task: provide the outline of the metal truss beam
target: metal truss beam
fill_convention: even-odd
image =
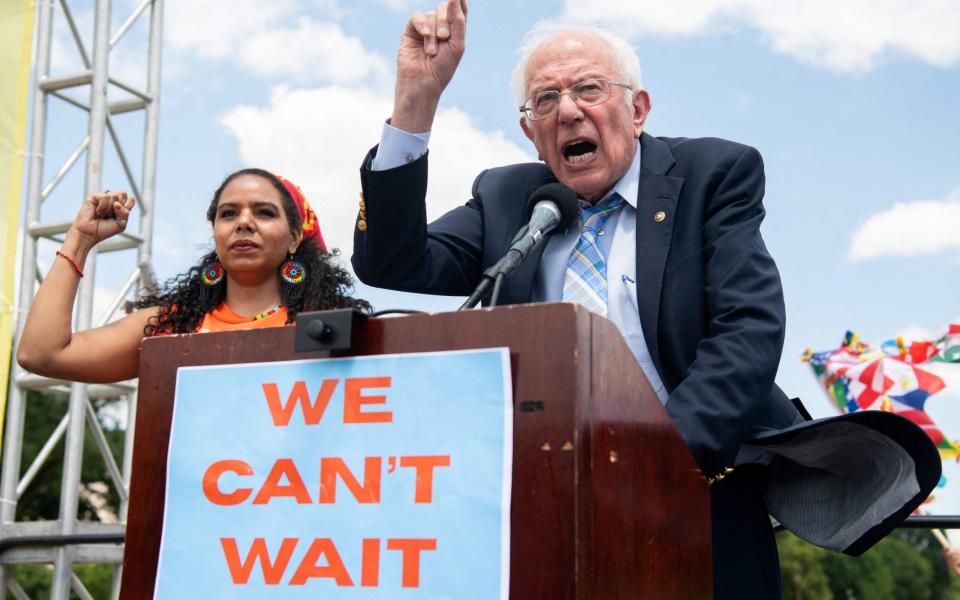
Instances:
[[[139,218],[137,230],[112,239],[89,254],[76,303],[75,328],[84,329],[109,322],[130,294],[143,286],[153,287],[151,260],[158,132],[163,0],[142,0],[116,27],[112,27],[112,0],[95,0],[92,41],[89,52],[68,0],[38,0],[34,76],[23,244],[21,254],[14,350],[22,332],[25,313],[42,278],[37,262],[40,243],[59,243],[68,229],[81,198],[102,189],[105,153],[112,147],[123,178],[138,201]],[[6,573],[5,565],[24,563],[45,563],[54,566],[50,599],[67,600],[71,593],[85,599],[92,598],[72,569],[74,562],[115,563],[113,598],[118,595],[122,544],[126,516],[136,398],[136,382],[92,386],[35,376],[13,367],[8,395],[0,496],[0,587],[19,599],[27,597],[21,586]],[[120,501],[117,524],[79,520],[82,463],[85,435],[89,431]],[[66,412],[50,437],[25,471],[22,464],[24,423],[27,412],[27,390],[42,389],[67,395]],[[60,444],[64,449],[58,520],[31,522],[17,521],[17,504]],[[47,151],[51,143],[47,136],[52,101],[80,109],[79,118],[85,120],[87,132],[61,164],[48,164]],[[95,319],[93,301],[99,253],[136,252],[135,268],[119,286],[105,313]],[[120,41],[145,30],[145,91],[110,73],[110,53],[121,52]],[[116,397],[126,404],[128,417],[122,461],[113,458],[91,398]],[[135,173],[112,117],[137,111],[144,113],[141,173]],[[64,24],[83,70],[55,73],[51,62],[55,19]],[[44,201],[61,188],[81,163],[84,171],[82,188],[67,191],[75,200],[66,214],[43,209]],[[38,538],[44,543],[22,545],[18,542]],[[101,537],[113,543],[89,543]],[[44,186],[44,172],[54,173]],[[133,27],[139,22],[146,22],[143,28]]]

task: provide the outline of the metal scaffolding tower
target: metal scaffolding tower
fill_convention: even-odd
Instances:
[[[24,315],[42,278],[37,257],[50,256],[69,228],[83,197],[103,189],[104,175],[115,163],[118,176],[109,181],[116,190],[119,179],[137,199],[139,218],[131,217],[131,230],[98,246],[88,257],[76,302],[75,329],[83,329],[108,323],[134,290],[153,283],[150,268],[158,130],[163,0],[142,0],[123,21],[111,19],[111,0],[96,0],[94,11],[75,18],[66,0],[38,0],[36,45],[24,233],[20,261],[18,308],[14,349],[22,331]],[[115,563],[113,597],[118,595],[136,400],[136,382],[97,386],[52,380],[26,373],[14,366],[9,387],[0,489],[0,592],[5,589],[21,600],[28,597],[5,567],[19,563],[53,564],[51,599],[68,600],[72,589],[80,598],[92,598],[72,569],[75,563]],[[116,524],[79,520],[80,494],[90,488],[80,480],[85,434],[96,443],[112,485],[120,499]],[[27,390],[43,389],[68,395],[64,417],[28,468],[21,472],[25,417],[28,411]],[[57,521],[17,521],[18,502],[61,441],[65,446]],[[128,416],[121,465],[113,457],[91,400],[100,397],[120,397]],[[136,111],[143,114],[141,172],[136,178],[121,140],[130,127],[120,125],[116,116]],[[63,162],[53,160],[53,148],[69,136],[69,128],[51,111],[55,107],[86,120],[86,135],[78,128],[78,143]],[[133,46],[141,56],[146,80],[139,87],[130,83],[131,61],[121,61],[126,79],[111,71],[111,54],[118,59],[117,45],[124,40],[123,49]],[[105,312],[94,322],[94,287],[117,289]],[[129,276],[113,265],[94,277],[106,254],[130,257]],[[69,54],[78,71],[52,74],[51,61]],[[82,189],[68,189],[72,172],[82,157],[85,161]],[[69,198],[61,207],[51,200],[55,196]],[[83,35],[83,24],[92,25],[92,37]],[[108,136],[115,153],[105,154]],[[55,36],[55,20],[63,35]],[[48,127],[57,133],[47,139]],[[84,39],[92,40],[89,53]],[[47,172],[54,174],[43,183]]]

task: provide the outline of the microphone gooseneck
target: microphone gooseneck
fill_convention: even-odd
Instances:
[[[503,257],[484,272],[480,283],[471,295],[461,306],[461,310],[475,306],[486,293],[492,284],[508,275],[535,249],[554,231],[566,228],[580,212],[576,192],[561,183],[551,183],[540,187],[531,195],[527,203],[527,211],[530,215],[528,224],[522,228]]]

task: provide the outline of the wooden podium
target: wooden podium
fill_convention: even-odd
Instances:
[[[142,600],[153,595],[163,517],[167,453],[177,367],[509,346],[514,390],[514,423],[510,566],[510,597],[517,600],[710,598],[712,589],[710,505],[707,483],[613,323],[572,304],[540,304],[441,314],[371,319],[356,324],[352,351],[307,354],[294,352],[294,327],[145,339],[141,356],[135,444],[121,594],[124,600]]]

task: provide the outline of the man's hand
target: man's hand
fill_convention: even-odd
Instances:
[[[402,36],[397,58],[397,77],[394,109],[391,122],[394,127],[412,133],[422,133],[430,130],[441,94],[454,75],[465,48],[466,22],[468,8],[466,0],[450,0],[439,3],[436,10],[425,13],[417,12],[411,16]]]

